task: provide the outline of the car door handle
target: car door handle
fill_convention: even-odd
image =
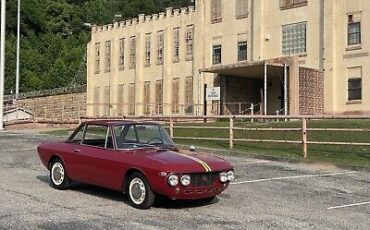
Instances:
[[[79,149],[74,149],[75,154],[76,153],[80,153],[82,151]]]

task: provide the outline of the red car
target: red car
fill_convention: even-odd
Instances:
[[[145,209],[150,208],[154,201],[156,195],[162,195],[174,200],[179,199],[193,200],[198,199],[211,200],[227,188],[230,181],[234,180],[234,174],[233,167],[226,161],[218,157],[198,153],[190,151],[182,152],[178,150],[164,128],[156,123],[109,120],[103,121],[89,121],[82,123],[66,141],[60,142],[43,143],[38,146],[38,154],[43,164],[50,172],[50,179],[52,187],[59,189],[66,189],[72,181],[78,181],[120,191],[126,194],[132,206],[136,208]]]

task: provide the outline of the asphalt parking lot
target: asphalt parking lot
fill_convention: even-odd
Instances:
[[[51,137],[41,135],[0,132],[0,229],[213,229],[369,229],[370,223],[370,172],[345,170],[326,165],[306,166],[308,165],[284,163],[236,156],[224,156],[234,165],[237,175],[237,180],[211,204],[206,205],[202,203],[160,200],[149,210],[143,211],[132,208],[126,204],[121,194],[113,191],[82,184],[74,184],[70,190],[60,191],[52,189],[49,185],[48,171],[40,164],[35,146]]]

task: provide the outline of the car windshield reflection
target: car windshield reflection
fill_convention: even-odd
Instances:
[[[153,124],[132,124],[128,125],[118,125],[114,127],[114,133],[117,146],[117,149],[147,148],[157,147],[164,148],[174,148],[175,146],[173,140],[169,136],[167,132],[162,126]]]

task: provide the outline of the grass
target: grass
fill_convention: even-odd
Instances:
[[[67,138],[71,133],[72,131],[73,133],[73,129],[58,129],[54,130],[44,131],[40,132],[40,134],[45,134],[53,136],[63,137]]]
[[[307,162],[315,162],[330,163],[338,166],[366,168],[370,169],[370,147],[354,146],[344,146],[316,145],[312,144],[308,145],[308,159],[302,159],[302,144],[296,144],[255,143],[237,142],[233,144],[235,150],[242,153],[290,160],[292,159]],[[330,131],[308,131],[308,141],[345,142],[359,142],[370,143],[370,132],[352,132]],[[174,137],[195,137],[228,138],[229,131],[220,129],[213,130],[207,129],[190,129],[176,128],[176,126],[197,126],[202,127],[206,126],[221,127],[229,127],[228,122],[220,121],[205,123],[175,124]],[[234,137],[240,139],[255,139],[294,140],[301,141],[302,137],[301,131],[254,131],[234,130]],[[370,128],[370,120],[310,120],[306,123],[308,128]],[[256,128],[301,128],[301,121],[277,122],[264,123],[260,122],[251,123],[246,121],[239,121],[234,124],[235,127]],[[184,145],[192,145],[221,150],[229,150],[228,141],[180,140],[182,139],[175,139],[176,143]],[[45,134],[68,137],[72,130],[56,130],[45,132]]]

